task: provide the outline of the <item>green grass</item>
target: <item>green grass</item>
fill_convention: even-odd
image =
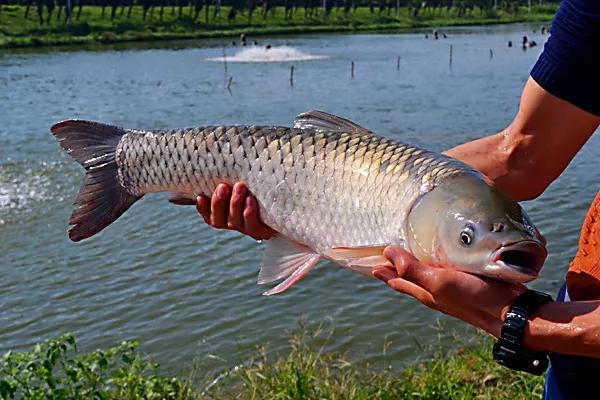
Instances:
[[[291,20],[285,20],[283,7],[274,8],[264,19],[260,9],[255,10],[250,24],[247,12],[238,14],[234,23],[227,22],[228,7],[223,7],[220,16],[213,20],[213,7],[209,11],[209,19],[206,23],[204,9],[196,22],[189,15],[189,7],[183,9],[182,17],[178,17],[178,9],[173,15],[171,7],[165,7],[161,21],[158,7],[143,21],[141,5],[133,7],[131,17],[127,19],[127,9],[122,16],[119,8],[113,21],[110,17],[111,10],[107,7],[103,18],[100,7],[84,6],[80,17],[76,20],[77,8],[70,24],[64,24],[64,12],[60,22],[56,20],[58,12],[54,10],[49,24],[39,25],[36,7],[31,7],[28,18],[24,18],[25,6],[4,5],[0,14],[0,47],[34,47],[38,46],[84,44],[214,37],[234,37],[244,32],[250,35],[283,34],[298,34],[312,32],[398,31],[408,30],[420,27],[430,27],[460,25],[478,25],[517,22],[546,22],[551,20],[556,10],[556,5],[534,7],[530,13],[524,7],[515,13],[508,13],[502,10],[482,12],[477,8],[459,17],[458,9],[424,9],[414,18],[405,7],[401,9],[397,18],[393,9],[390,14],[376,10],[372,13],[364,6],[345,16],[342,10],[334,9],[326,19],[320,13],[312,17],[306,17],[303,9],[297,9]],[[48,11],[44,9],[44,19]]]
[[[535,377],[503,368],[492,362],[490,354],[491,340],[478,336],[466,346],[450,353],[438,351],[425,360],[399,371],[385,365],[373,365],[352,362],[343,355],[324,351],[323,347],[314,344],[324,342],[322,331],[301,331],[291,336],[289,350],[277,356],[267,356],[265,350],[259,348],[254,359],[223,374],[216,380],[197,366],[192,378],[177,378],[161,372],[159,366],[137,352],[137,343],[127,342],[105,351],[79,352],[73,337],[68,335],[39,344],[31,352],[9,353],[0,359],[0,399],[20,398],[37,399],[201,399],[254,399],[258,400],[319,399],[361,400],[374,399],[540,399],[543,392],[543,377]]]
[[[337,399],[341,400],[402,399],[511,399],[541,399],[543,394],[543,378],[515,372],[499,366],[491,358],[491,339],[478,337],[469,345],[449,353],[439,350],[425,360],[399,371],[384,365],[371,365],[363,363],[354,363],[341,354],[329,353],[311,344],[315,335],[304,332],[291,336],[289,352],[285,355],[270,359],[263,350],[254,362],[230,374],[220,382],[218,387],[212,389],[212,399],[232,399],[236,398],[280,400],[287,399]]]
[[[120,345],[104,351],[98,350],[87,353],[79,353],[74,336],[67,334],[58,338],[36,345],[32,351],[17,353],[9,352],[0,358],[0,399],[29,399],[33,400],[52,399],[114,399],[131,400],[135,399],[178,400],[191,399],[192,392],[184,381],[177,378],[159,376],[159,366],[136,353],[137,342],[124,342]]]

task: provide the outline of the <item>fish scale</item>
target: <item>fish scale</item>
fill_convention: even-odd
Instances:
[[[138,131],[127,131],[118,143],[116,161],[118,166],[120,183],[131,195],[138,196],[154,192],[175,192],[210,195],[219,183],[245,182],[258,201],[262,219],[275,230],[318,251],[323,251],[334,246],[364,246],[375,243],[392,243],[404,239],[404,231],[388,221],[403,221],[411,205],[423,191],[423,182],[431,185],[424,190],[430,190],[442,179],[470,171],[461,164],[446,157],[372,135],[347,132],[326,132],[283,127],[263,126],[211,126],[192,129],[170,130],[146,132]],[[404,179],[405,172],[413,175],[411,179]],[[445,167],[439,165],[441,161],[450,161]],[[437,174],[431,173],[435,167]]]

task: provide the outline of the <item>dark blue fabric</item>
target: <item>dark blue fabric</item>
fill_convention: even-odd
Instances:
[[[544,46],[544,50],[531,71],[531,77],[546,90],[556,96],[580,108],[596,115],[600,115],[600,0],[563,0],[550,30],[551,34]]]
[[[595,399],[599,397],[597,389],[598,385],[597,379],[600,377],[600,359],[577,356],[572,356],[550,353],[551,367],[547,375],[544,396],[544,400],[566,400]],[[566,286],[562,286],[557,297],[557,301],[565,301]]]

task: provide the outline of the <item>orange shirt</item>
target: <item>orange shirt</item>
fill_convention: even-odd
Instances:
[[[596,300],[600,299],[600,191],[592,203],[582,226],[578,252],[569,267],[566,278],[569,295],[572,300]]]

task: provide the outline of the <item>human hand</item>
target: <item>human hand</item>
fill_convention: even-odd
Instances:
[[[391,246],[385,249],[384,254],[392,263],[394,267],[385,266],[374,269],[373,276],[387,283],[392,289],[412,296],[429,307],[455,317],[480,328],[495,336],[499,336],[506,310],[513,300],[527,289],[522,285],[491,280],[448,268],[435,267],[422,263],[404,249],[398,246]]]
[[[232,188],[225,184],[218,185],[210,199],[206,196],[198,196],[196,200],[196,208],[207,224],[215,228],[222,229],[230,229],[235,230],[252,237],[256,240],[262,240],[269,239],[278,233],[269,227],[260,220],[258,203],[255,197],[248,193],[246,186],[242,182],[238,182]]]

